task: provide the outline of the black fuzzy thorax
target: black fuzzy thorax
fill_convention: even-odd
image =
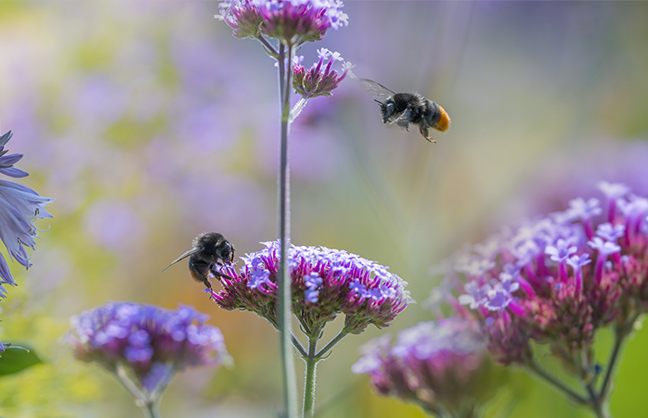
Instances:
[[[440,110],[437,104],[429,100],[417,93],[397,93],[387,99],[384,106],[381,106],[383,113],[383,120],[388,121],[394,116],[398,117],[409,108],[411,112],[409,120],[405,122],[416,124],[423,122],[424,126],[434,126],[439,120],[441,116]],[[387,106],[389,103],[393,103],[394,107],[392,112],[388,115]]]

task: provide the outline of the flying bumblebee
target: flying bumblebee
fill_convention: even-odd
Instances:
[[[169,265],[163,272],[176,263],[189,256],[188,264],[191,276],[195,281],[202,282],[209,289],[213,288],[208,278],[210,272],[216,277],[232,278],[215,269],[215,265],[233,264],[235,249],[232,245],[222,234],[213,232],[208,233],[202,233],[195,238],[192,243],[193,248],[183,254]]]
[[[381,110],[383,123],[388,124],[395,124],[409,131],[409,124],[418,125],[421,134],[426,140],[436,143],[430,135],[429,128],[444,132],[449,128],[450,122],[449,116],[441,106],[417,93],[396,93],[376,82],[368,79],[358,79],[359,83],[370,93],[376,96],[385,98],[383,102],[375,100],[379,105]]]

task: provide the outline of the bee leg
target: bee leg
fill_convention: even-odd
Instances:
[[[232,277],[215,269],[214,265],[211,265],[209,271],[217,278],[224,278],[230,280],[235,280]],[[218,264],[222,266],[224,264]]]
[[[210,264],[206,262],[202,261],[195,261],[190,259],[189,263],[189,267],[190,273],[193,279],[204,284],[210,290],[212,286],[208,279],[208,277],[210,270]]]
[[[427,140],[432,143],[437,143],[437,141],[432,138],[433,137],[429,136],[429,131],[428,127],[425,127],[420,125],[419,128],[421,135]]]
[[[393,123],[409,132],[409,125],[411,121],[412,111],[409,107],[408,109],[401,113],[399,117],[392,122]]]

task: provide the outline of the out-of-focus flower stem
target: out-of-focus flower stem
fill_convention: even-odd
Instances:
[[[538,376],[566,394],[570,398],[575,402],[582,405],[589,405],[589,402],[584,396],[580,395],[564,384],[554,376],[545,370],[534,359],[530,359],[532,360],[527,361],[526,366],[529,370]]]
[[[145,395],[133,381],[129,377],[124,366],[118,366],[115,371],[116,378],[124,388],[134,397],[136,405],[142,408],[143,411],[146,418],[160,418],[158,407],[158,402],[159,398],[147,400]]]
[[[429,415],[439,418],[454,418],[449,414],[447,414],[439,408],[434,408],[430,406],[425,402],[418,400],[415,402],[424,410],[429,413]]]
[[[159,411],[157,406],[157,402],[152,402],[154,403],[149,403],[144,406],[143,408],[146,418],[160,418]]]
[[[281,121],[280,162],[278,184],[278,221],[280,248],[279,287],[278,315],[281,339],[280,346],[282,361],[282,367],[284,387],[284,402],[286,410],[286,418],[297,418],[296,383],[294,361],[291,346],[291,307],[292,293],[291,278],[287,264],[288,249],[290,244],[290,198],[289,175],[288,146],[288,138],[290,123],[290,104],[291,72],[289,66],[292,59],[293,49],[292,45],[286,45],[282,42],[279,47],[278,56]]]
[[[592,381],[588,389],[590,396],[590,403],[598,418],[610,418],[611,416],[608,410],[608,397],[612,380],[618,364],[619,355],[621,352],[625,341],[627,337],[631,332],[640,314],[637,314],[624,324],[616,328],[614,345],[610,354],[602,384],[597,394],[596,389]]]
[[[278,57],[278,53],[276,50],[268,41],[263,35],[258,35],[257,38],[264,47],[266,49],[266,53],[271,56],[276,57],[274,58]]]

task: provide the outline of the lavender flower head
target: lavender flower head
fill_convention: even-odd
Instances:
[[[453,317],[436,321],[424,322],[400,332],[395,343],[391,346],[389,336],[384,336],[370,341],[360,349],[363,354],[362,358],[352,366],[352,371],[357,374],[364,373],[369,375],[373,386],[379,393],[417,402],[425,409],[440,416],[472,417],[476,416],[476,410],[493,396],[497,385],[495,379],[498,373],[492,374],[492,362],[486,350],[486,340],[476,323],[460,317]]]
[[[292,310],[300,321],[312,328],[333,320],[342,312],[345,316],[345,327],[349,333],[360,334],[370,323],[380,328],[385,327],[412,301],[405,287],[407,283],[381,265],[345,251],[319,247],[291,246],[288,252],[288,262],[292,278]],[[218,292],[211,290],[212,297],[220,307],[229,310],[240,309],[254,312],[277,327],[277,302],[279,258],[279,241],[265,243],[266,249],[242,257],[243,265],[238,271],[231,265],[216,268],[231,278],[221,277],[222,290]]]
[[[196,311],[192,307],[181,305],[178,309],[173,311],[150,305],[142,305],[126,302],[115,302],[98,307],[71,318],[72,331],[67,337],[67,342],[73,346],[75,357],[86,362],[95,361],[117,376],[129,389],[137,401],[147,403],[157,399],[176,372],[184,370],[187,366],[218,365],[230,361],[222,335],[218,328],[205,324],[207,316]]]
[[[348,26],[348,17],[342,10],[343,2],[339,0],[227,0],[219,4],[220,14],[215,16],[218,20],[224,20],[234,31],[234,36],[238,38],[256,38],[262,35],[277,39],[288,44],[297,45],[307,42],[321,40],[330,27],[337,30],[341,25]]]
[[[502,363],[527,364],[531,355],[530,341],[550,344],[553,353],[559,356],[567,366],[578,369],[578,365],[572,364],[575,351],[590,349],[596,330],[610,324],[626,325],[648,310],[648,222],[648,199],[630,194],[625,186],[601,182],[601,190],[607,196],[604,205],[596,198],[571,200],[569,209],[504,229],[489,241],[497,243],[497,248],[486,255],[476,247],[457,257],[449,277],[454,282],[463,284],[455,287],[460,294],[457,298],[448,294],[448,300],[462,316],[475,319],[480,323],[487,337],[489,350]],[[478,259],[472,263],[488,268],[467,270],[465,259]]]
[[[10,181],[0,180],[0,236],[9,253],[10,259],[14,259],[27,268],[31,266],[25,247],[34,248],[38,229],[33,225],[36,219],[49,218],[53,217],[44,207],[55,200],[53,199],[39,196],[36,192],[29,188]],[[25,177],[29,174],[13,166],[22,159],[23,154],[13,154],[7,155],[8,151],[4,148],[12,137],[11,130],[0,137],[0,174],[15,178]],[[0,253],[0,298],[6,298],[6,290],[3,284],[16,285],[5,258]]]

